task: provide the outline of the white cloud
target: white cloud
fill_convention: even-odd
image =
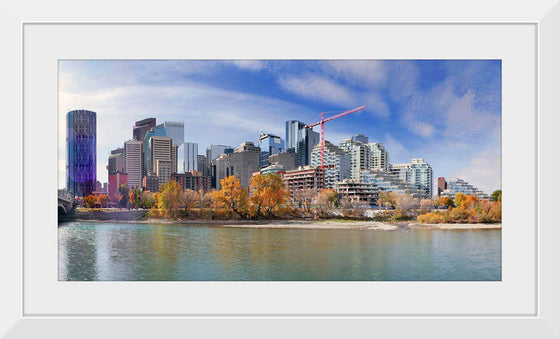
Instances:
[[[472,158],[467,166],[456,171],[453,175],[464,180],[478,188],[489,194],[497,189],[501,189],[501,154],[491,150],[485,150],[480,152]]]
[[[332,60],[325,63],[325,70],[332,72],[337,76],[355,84],[362,85],[367,85],[375,87],[379,87],[384,86],[387,80],[387,74],[386,63],[381,60]]]
[[[266,61],[260,60],[235,60],[231,62],[231,63],[238,67],[238,68],[251,71],[259,71],[266,68]]]
[[[281,86],[287,91],[299,96],[306,98],[339,105],[349,105],[356,104],[353,100],[353,95],[349,90],[342,86],[325,78],[314,75],[308,74],[302,77],[290,76],[280,77],[278,81]]]

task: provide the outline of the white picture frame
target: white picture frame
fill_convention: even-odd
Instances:
[[[10,148],[7,158],[22,166],[18,170],[11,168],[3,177],[13,178],[15,173],[21,173],[20,180],[9,180],[10,199],[2,205],[9,206],[19,201],[23,212],[10,214],[11,226],[3,230],[0,249],[3,270],[9,278],[0,293],[2,303],[0,333],[7,338],[28,337],[78,338],[83,337],[233,337],[254,338],[277,337],[419,337],[442,338],[465,337],[560,338],[560,263],[558,217],[555,212],[560,201],[555,193],[560,189],[558,177],[560,140],[558,136],[560,101],[560,3],[556,0],[511,5],[504,1],[487,4],[457,4],[450,6],[445,2],[376,3],[357,7],[328,3],[286,5],[271,12],[247,2],[249,13],[240,4],[196,5],[197,13],[179,19],[170,11],[139,10],[139,14],[130,14],[127,4],[111,4],[111,14],[97,7],[86,14],[70,9],[60,12],[53,8],[43,11],[39,2],[23,3],[8,10],[3,25],[10,58],[5,63],[5,92],[9,111],[22,113],[8,117],[12,132],[24,144]],[[503,298],[511,297],[517,288],[532,291],[512,301],[510,313],[489,304],[484,313],[479,306],[462,312],[461,307],[442,311],[453,294],[469,288],[472,294],[456,298],[473,299],[478,288],[485,293],[494,288],[498,294],[507,289],[508,279],[501,286],[459,282],[442,289],[440,300],[423,299],[424,303],[406,312],[393,311],[368,313],[368,309],[335,294],[332,299],[342,312],[321,314],[302,306],[303,312],[297,312],[270,296],[278,306],[266,308],[257,300],[285,287],[272,283],[252,283],[221,285],[241,296],[228,301],[230,305],[189,295],[195,306],[185,311],[175,307],[172,299],[159,300],[156,295],[144,295],[131,306],[156,310],[152,313],[132,314],[114,302],[118,296],[109,294],[104,309],[98,309],[83,291],[94,292],[84,283],[58,282],[49,260],[57,261],[51,245],[42,253],[47,265],[39,266],[33,261],[44,243],[56,242],[56,230],[37,230],[37,220],[56,220],[54,201],[46,191],[45,208],[31,205],[30,188],[49,187],[50,168],[42,168],[28,158],[30,152],[37,156],[56,159],[56,148],[31,151],[30,145],[40,145],[30,136],[42,128],[48,135],[56,123],[57,113],[40,124],[39,97],[56,104],[56,89],[51,86],[40,87],[24,80],[37,73],[48,85],[56,82],[51,53],[57,54],[56,37],[89,24],[93,29],[114,36],[136,36],[154,42],[160,32],[145,29],[157,25],[169,28],[170,22],[177,27],[188,25],[219,31],[226,24],[248,24],[255,28],[276,24],[288,28],[298,24],[319,31],[333,27],[366,27],[386,25],[410,34],[415,25],[429,25],[436,32],[463,25],[495,27],[482,35],[494,33],[515,38],[508,29],[519,26],[528,27],[533,36],[517,36],[520,49],[530,49],[535,64],[532,91],[535,114],[526,114],[535,140],[526,143],[533,148],[526,168],[519,169],[519,173],[530,175],[527,213],[510,222],[519,226],[520,222],[534,223],[534,232],[522,233],[534,242],[509,244],[511,252],[504,252],[505,271],[512,258],[505,254],[535,248],[534,261],[518,262],[521,267],[534,268],[534,277],[517,277],[526,284],[503,293]],[[91,39],[95,34],[88,37],[87,44],[102,46],[89,51],[66,49],[58,54],[58,58],[101,58],[120,57],[117,47],[112,53],[110,46],[117,41]],[[248,54],[232,45],[226,53],[200,52],[194,56],[199,58],[292,57],[291,51],[253,52]],[[120,292],[147,290],[158,291],[158,284],[121,283],[94,285],[98,289],[109,288]],[[352,282],[318,286],[325,291],[365,291],[372,286]],[[414,297],[426,290],[439,289],[437,282],[412,285],[400,284],[404,296]],[[304,285],[294,287],[305,292],[312,301],[320,301],[316,286]],[[439,54],[443,58],[459,58],[462,49],[449,40],[450,50]],[[362,57],[360,50],[348,50],[351,44],[338,54],[333,52],[329,57]],[[507,192],[504,196],[504,249],[509,235],[506,211],[508,205]],[[492,43],[481,38],[480,48],[500,51],[499,41]],[[208,292],[208,283],[187,285],[203,294]],[[157,51],[136,54],[141,58],[165,57]],[[27,63],[42,57],[50,64],[40,73],[41,64]],[[67,293],[71,300],[48,299],[57,293]],[[516,132],[504,124],[504,138],[514,137]],[[437,305],[434,312],[423,314],[418,309],[429,309],[428,301]],[[215,289],[217,299],[227,297],[226,292]],[[407,58],[406,52],[397,52],[392,58]],[[130,41],[130,50],[140,45],[140,41]],[[399,283],[376,284],[379,289]],[[302,57],[321,57],[320,51]],[[77,41],[66,41],[76,46],[86,46]],[[168,282],[165,288],[174,289],[174,284]],[[533,38],[534,45],[522,45]],[[511,79],[504,70],[504,81]],[[515,152],[504,145],[504,152]],[[110,30],[111,23],[119,29]],[[263,44],[272,50],[275,46]]]

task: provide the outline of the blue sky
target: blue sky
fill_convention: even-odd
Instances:
[[[284,121],[294,119],[310,124],[319,120],[321,110],[328,116],[363,105],[367,109],[325,124],[325,138],[335,144],[355,134],[365,134],[373,142],[382,142],[388,151],[391,163],[409,162],[413,158],[424,158],[434,169],[434,182],[440,175],[450,179],[455,176],[462,178],[489,193],[501,186],[501,60],[232,60],[228,61],[208,60],[61,60],[59,67],[59,188],[65,186],[65,115],[69,110],[86,109],[97,112],[98,134],[97,149],[98,181],[107,181],[106,163],[110,150],[122,146],[125,141],[131,139],[133,122],[153,116],[159,121],[180,121],[185,123],[185,140],[199,143],[199,153],[203,155],[208,144],[223,144],[236,146],[245,141],[256,142],[260,131],[276,134],[284,138]]]

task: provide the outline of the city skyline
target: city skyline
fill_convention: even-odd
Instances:
[[[250,141],[256,145],[261,131],[284,137],[286,120],[299,120],[309,124],[318,121],[322,110],[330,115],[365,104],[367,109],[325,126],[326,140],[336,145],[355,134],[363,134],[373,142],[382,142],[389,153],[390,164],[409,162],[414,158],[423,158],[433,167],[434,177],[460,177],[488,193],[501,188],[501,66],[500,60],[450,61],[379,60],[373,61],[268,61],[252,60],[230,61],[113,61],[61,60],[59,68],[59,188],[63,188],[65,181],[65,115],[73,109],[85,109],[97,112],[97,179],[102,182],[107,182],[107,159],[111,150],[123,146],[124,142],[132,138],[132,127],[136,121],[152,117],[156,118],[158,124],[168,121],[184,122],[185,141],[198,143],[199,155],[211,144],[238,146],[243,142]]]

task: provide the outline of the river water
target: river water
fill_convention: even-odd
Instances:
[[[98,222],[72,222],[58,224],[58,280],[104,280],[121,281],[140,280],[179,281],[236,281],[240,280],[305,281],[492,281],[501,281],[501,230],[433,230],[401,229],[394,231],[356,230],[279,229],[227,228],[212,226],[175,225]]]

